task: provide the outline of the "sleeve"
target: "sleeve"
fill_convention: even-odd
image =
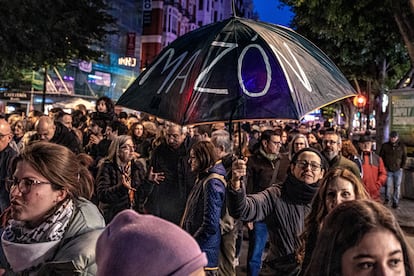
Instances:
[[[405,145],[402,145],[402,153],[403,151],[402,155],[401,168],[404,168],[406,164],[407,158],[407,150]]]
[[[275,203],[280,197],[280,188],[275,186],[270,187],[259,193],[247,196],[244,188],[242,187],[237,191],[232,190],[229,184],[228,193],[228,205],[229,211],[231,216],[237,219],[240,219],[244,221],[261,221],[265,219],[268,215],[274,211],[275,207]]]
[[[379,160],[378,173],[377,186],[378,188],[382,186],[386,183],[387,177],[387,172],[382,158],[380,156]]]

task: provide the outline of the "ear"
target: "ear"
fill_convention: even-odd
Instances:
[[[68,194],[67,190],[66,189],[62,189],[57,191],[57,196],[56,201],[59,202],[60,202],[66,199]]]
[[[319,180],[323,179],[325,175],[325,170],[323,169],[322,168],[321,173],[318,179]]]

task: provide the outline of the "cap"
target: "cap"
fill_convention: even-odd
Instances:
[[[157,276],[172,275],[176,276],[183,275],[188,275],[207,265],[207,258],[205,254],[201,252],[200,247],[192,236],[176,225],[163,219],[150,215],[142,215],[132,210],[124,210],[117,215],[105,229],[98,239],[96,249],[96,261],[98,268],[97,275],[140,275]]]
[[[392,138],[397,137],[398,137],[398,133],[395,131],[391,131],[390,136],[390,137],[394,137]]]
[[[367,135],[363,135],[362,137],[361,135],[358,141],[360,143],[368,142],[372,142],[372,138],[371,137]]]

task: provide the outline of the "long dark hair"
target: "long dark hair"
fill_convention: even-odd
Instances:
[[[395,217],[392,212],[381,204],[372,200],[355,200],[342,203],[333,210],[327,217],[321,230],[309,265],[304,275],[341,275],[342,268],[342,264],[341,260],[343,255],[348,249],[357,245],[363,238],[368,233],[376,229],[386,229],[392,233],[401,245],[405,268],[406,275],[413,275],[414,261],[413,253]]]

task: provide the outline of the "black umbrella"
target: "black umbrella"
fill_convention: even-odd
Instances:
[[[205,26],[179,37],[159,54],[152,64],[146,68],[120,98],[116,104],[154,115],[181,125],[222,121],[233,121],[263,119],[301,119],[305,114],[342,99],[356,95],[355,91],[345,77],[335,65],[322,51],[309,41],[291,29],[273,24],[234,17]]]

